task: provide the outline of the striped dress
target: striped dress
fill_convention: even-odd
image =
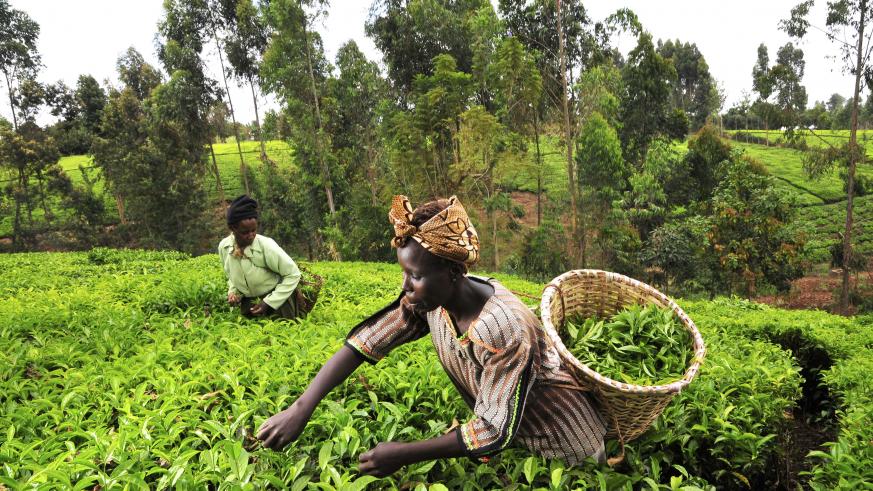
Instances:
[[[489,283],[496,291],[487,301],[479,317],[461,336],[443,307],[419,316],[406,307],[403,295],[391,304],[355,327],[348,336],[346,344],[370,363],[375,363],[399,345],[430,335],[441,363],[464,400],[475,415],[455,432],[469,457],[481,458],[496,454],[511,445],[518,444],[543,457],[560,458],[573,465],[602,449],[606,425],[595,400],[580,388],[554,349],[547,342],[538,319],[520,300],[498,282],[470,276],[471,280]]]

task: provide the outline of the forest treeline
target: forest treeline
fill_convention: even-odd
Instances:
[[[0,214],[11,225],[6,247],[13,250],[111,245],[177,249],[197,253],[209,251],[224,232],[220,214],[227,197],[211,145],[221,139],[261,141],[256,165],[239,150],[239,186],[261,201],[263,230],[300,257],[346,260],[392,260],[386,212],[392,194],[405,193],[415,202],[457,194],[470,209],[484,244],[482,268],[542,279],[574,267],[613,269],[675,289],[751,295],[763,288],[784,290],[805,270],[804,233],[791,226],[793,197],[777,190],[763,166],[730,147],[722,138],[725,128],[844,128],[873,121],[873,96],[861,105],[858,92],[807,107],[802,50],[793,42],[779,48],[773,64],[763,44],[750,71],[755,92],[726,111],[725,94],[693,40],[654,40],[632,11],[623,8],[603,19],[593,19],[580,0],[501,0],[496,8],[489,0],[374,0],[364,29],[384,57],[382,68],[349,40],[328,60],[318,28],[329,7],[323,0],[167,0],[157,31],[157,67],[131,47],[116,63],[118,81],[103,83],[84,73],[74,86],[39,81],[38,26],[27,14],[0,0],[0,68],[5,76],[12,121],[0,121],[0,159],[4,179]],[[88,154],[100,176],[75,185],[57,164],[60,155]],[[229,84],[249,87],[257,118],[250,124],[237,120]],[[293,166],[276,165],[263,144],[272,138],[286,141],[293,152]],[[208,49],[219,53],[222,72],[213,78],[204,65]],[[804,11],[794,11],[782,27],[798,37]],[[635,38],[635,45],[624,57],[615,46],[619,35]],[[261,112],[257,104],[268,93],[280,109]],[[51,111],[53,123],[37,125],[39,112]]]

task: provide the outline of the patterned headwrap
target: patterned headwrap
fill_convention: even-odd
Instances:
[[[418,228],[411,223],[414,210],[406,196],[398,195],[393,198],[391,208],[389,212],[389,219],[394,227],[395,236],[392,240],[392,247],[402,247],[408,238],[416,240],[424,249],[437,256],[464,264],[469,266],[478,261],[480,248],[478,235],[470,221],[468,215],[456,196],[450,197],[448,207],[436,214]]]

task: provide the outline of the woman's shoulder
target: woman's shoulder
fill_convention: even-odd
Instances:
[[[257,234],[253,242],[253,246],[257,245],[257,248],[262,250],[269,249],[279,249],[281,248],[275,240],[267,236]]]
[[[496,307],[508,308],[512,310],[517,310],[519,309],[530,312],[526,305],[511,291],[507,288],[498,280],[494,278],[472,275],[468,275],[472,280],[490,285],[494,290],[492,297],[496,302],[489,303],[497,303]]]
[[[501,349],[518,342],[523,338],[523,331],[530,327],[535,327],[536,318],[524,304],[498,281],[490,278],[485,280],[494,288],[494,293],[485,304],[477,322],[472,326],[470,335],[486,345],[495,349]],[[476,281],[484,281],[479,276]]]
[[[219,250],[230,248],[232,249],[234,244],[234,239],[233,234],[229,234],[229,235],[222,239],[219,244],[218,247]]]

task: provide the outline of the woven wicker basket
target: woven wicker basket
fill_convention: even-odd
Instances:
[[[573,270],[560,275],[546,286],[541,299],[541,318],[546,333],[581,385],[591,390],[606,411],[609,425],[607,438],[617,438],[622,446],[622,457],[624,443],[632,440],[642,434],[660,414],[673,397],[689,384],[698,371],[705,354],[704,341],[694,323],[676,303],[651,286],[620,274],[597,270]],[[564,327],[564,319],[570,315],[607,317],[633,304],[653,304],[673,311],[691,336],[694,354],[690,364],[682,378],[667,385],[643,386],[624,383],[603,376],[575,358],[564,345],[559,334]]]

